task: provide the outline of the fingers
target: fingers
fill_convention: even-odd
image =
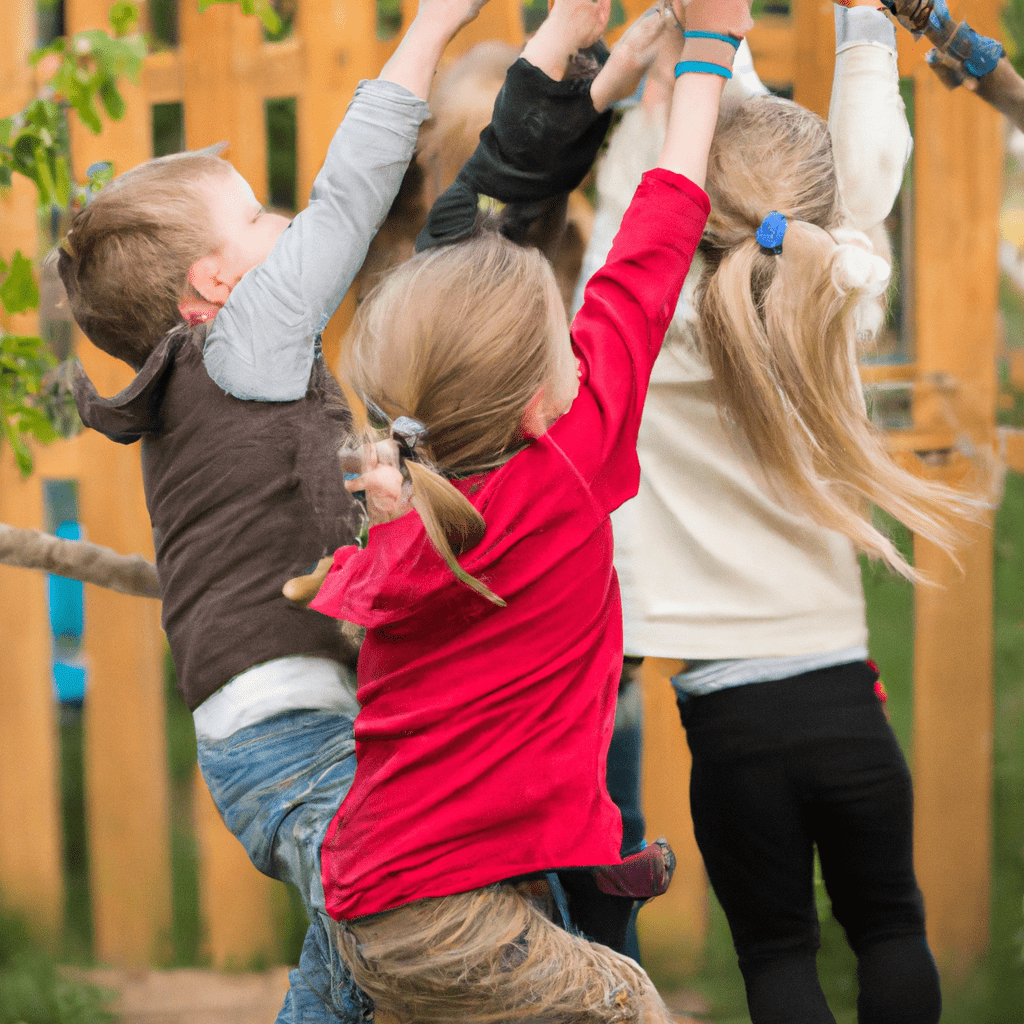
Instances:
[[[523,49],[521,56],[554,80],[560,80],[564,77],[567,60],[580,49],[584,49],[596,42],[604,32],[610,15],[611,0],[556,0],[545,20]]]
[[[630,26],[616,45],[610,57],[591,85],[591,99],[595,109],[600,112],[618,100],[632,95],[642,78],[666,47],[676,56],[684,40],[674,13],[669,3],[659,2],[651,7]]]
[[[333,556],[327,556],[319,561],[313,572],[307,575],[296,577],[287,581],[282,588],[283,595],[288,599],[296,603],[307,604],[315,597],[327,575],[333,563]]]

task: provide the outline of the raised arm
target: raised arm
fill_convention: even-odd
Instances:
[[[685,18],[686,28],[682,57],[676,68],[676,77],[666,137],[657,166],[682,174],[702,188],[705,182],[708,152],[717,121],[719,105],[726,80],[731,78],[732,66],[739,43],[753,26],[749,3],[744,0],[694,0],[686,8]]]
[[[829,124],[840,190],[855,228],[865,232],[881,223],[888,214],[898,194],[912,147],[912,139],[899,89],[895,27],[885,14],[873,6],[873,0],[855,0],[854,7],[835,7],[836,60],[829,114]]]
[[[216,318],[208,336],[204,355],[209,376],[229,394],[245,399],[284,401],[302,398],[308,385],[317,337],[341,301],[364,260],[367,248],[394,199],[415,147],[419,126],[429,113],[424,99],[444,45],[482,7],[482,0],[421,0],[418,12],[397,50],[376,80],[362,82],[328,150],[323,167],[316,177],[308,206],[298,214],[279,239],[268,259],[243,277]]]

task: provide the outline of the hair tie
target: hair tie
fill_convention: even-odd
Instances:
[[[784,215],[776,211],[771,211],[762,221],[756,232],[756,239],[762,250],[769,254],[780,255],[783,250],[783,242],[787,226],[787,220]]]
[[[709,74],[717,75],[728,80],[732,78],[732,72],[730,68],[714,63],[706,61],[685,60],[678,62],[675,66],[674,74],[677,79],[685,73],[690,72]]]
[[[416,446],[428,435],[428,429],[425,424],[411,417],[402,415],[395,419],[391,425],[391,437],[397,444],[401,457],[407,459],[415,457]]]
[[[708,31],[684,30],[684,39],[708,39],[715,40],[727,43],[735,50],[740,46],[741,39],[731,35]]]

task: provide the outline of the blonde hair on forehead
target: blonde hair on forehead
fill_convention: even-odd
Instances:
[[[478,543],[484,532],[483,518],[447,479],[485,471],[501,464],[523,444],[522,420],[532,399],[564,371],[568,338],[564,310],[551,267],[539,251],[518,246],[487,228],[466,241],[417,255],[391,272],[359,307],[346,341],[343,373],[359,395],[383,409],[391,419],[408,415],[426,425],[427,437],[417,448],[417,460],[407,462],[414,486],[414,503],[434,544],[461,580],[496,603],[504,603],[458,567],[453,555]]]
[[[65,287],[74,318],[91,341],[100,348],[138,368],[159,340],[181,319],[177,305],[189,293],[188,274],[193,262],[215,250],[219,240],[213,237],[205,184],[232,171],[231,164],[210,151],[170,155],[145,162],[110,182],[73,218],[69,231],[57,254],[57,269]]]
[[[948,548],[953,544],[953,519],[977,513],[977,504],[948,488],[919,478],[896,465],[867,416],[857,365],[858,330],[881,319],[864,316],[864,307],[879,295],[878,275],[850,273],[851,244],[836,245],[850,236],[837,181],[828,127],[820,117],[789,101],[754,97],[725,112],[711,148],[706,188],[713,205],[701,247],[705,262],[696,295],[699,339],[712,368],[721,412],[735,425],[782,502],[799,510],[820,525],[844,533],[860,549],[914,580],[917,576],[892,543],[871,521],[870,505],[874,503],[913,530]],[[763,218],[774,209],[788,218],[781,255],[763,249],[754,237]]]

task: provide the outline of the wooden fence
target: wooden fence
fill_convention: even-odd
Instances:
[[[989,450],[994,444],[998,223],[1003,148],[998,117],[965,91],[947,92],[923,63],[924,50],[900,30],[901,73],[913,81],[916,149],[913,203],[912,284],[904,298],[917,329],[914,360],[897,369],[865,368],[868,380],[901,378],[914,392],[913,425],[893,438],[908,460],[929,451],[930,475],[955,481],[965,472],[964,440]],[[147,57],[141,84],[127,87],[127,115],[98,136],[72,130],[74,165],[80,171],[94,160],[112,159],[121,171],[150,157],[152,105],[181,102],[188,148],[230,139],[230,158],[264,200],[267,171],[264,99],[296,97],[298,193],[304,197],[359,78],[375,76],[395,44],[377,39],[375,5],[367,0],[299,0],[294,34],[283,42],[265,43],[258,24],[231,4],[198,14],[196,0],[179,0],[179,46]],[[965,972],[986,948],[989,911],[992,545],[985,525],[962,556],[963,574],[925,542],[915,544],[916,563],[944,584],[916,595],[914,768],[917,791],[916,852],[933,945],[943,963]],[[85,713],[86,794],[95,956],[103,963],[141,965],[165,961],[171,922],[169,811],[162,672],[163,644],[157,603],[87,586],[85,646],[90,682]],[[45,587],[42,574],[0,566],[0,891],[48,932],[61,930],[64,902],[55,717]],[[681,859],[670,895],[645,909],[643,930],[654,959],[690,962],[700,954],[706,918],[706,887],[683,796],[688,757],[662,664],[650,660],[645,668],[645,799],[650,834],[668,834]],[[78,480],[80,517],[89,539],[122,551],[153,554],[137,452],[88,433],[38,451],[35,475],[21,481],[6,448],[0,455],[0,521],[30,528],[43,525],[43,480]],[[195,790],[203,915],[214,964],[244,964],[266,954],[275,914],[276,886],[258,875],[220,823],[200,781]],[[827,0],[795,0],[792,16],[764,18],[750,36],[758,71],[770,85],[792,85],[795,99],[823,113],[827,109],[833,62],[832,4]],[[24,60],[35,38],[35,0],[9,0],[0,52],[0,116],[21,108],[33,93],[33,73]],[[1,255],[38,248],[33,189],[19,181],[0,201]],[[521,11],[517,0],[494,0],[450,48],[449,58],[484,38],[522,40]],[[128,370],[84,343],[77,350],[101,393],[114,394],[131,379]],[[111,0],[66,0],[66,31],[105,27]],[[975,28],[995,35],[999,29],[997,0],[977,0],[968,12]],[[329,352],[350,312],[346,304],[328,332]],[[34,331],[35,319],[24,315],[4,326]],[[1020,458],[1024,444],[1014,435],[1005,449]],[[626,9],[635,15],[646,3],[629,0]]]

